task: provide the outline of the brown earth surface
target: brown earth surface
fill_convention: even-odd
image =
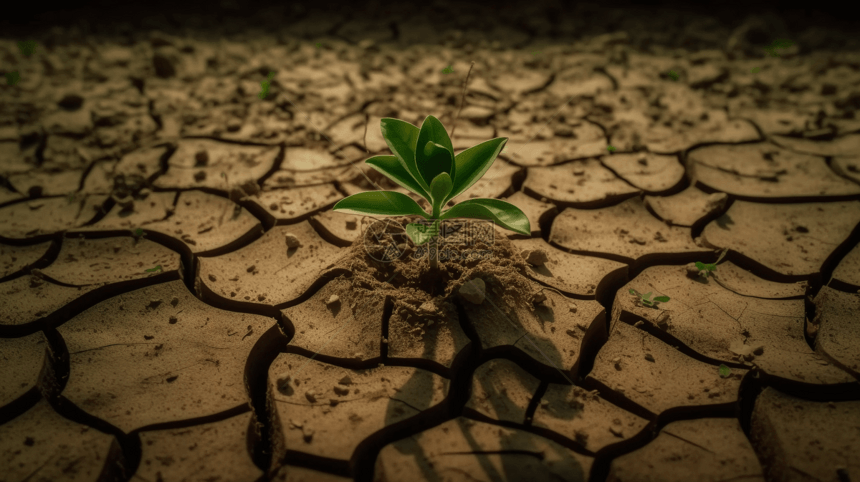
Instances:
[[[860,481],[860,128],[860,31],[809,13],[686,12],[658,7],[562,6],[540,1],[488,11],[454,2],[338,9],[306,4],[264,5],[249,15],[238,2],[221,1],[211,11],[132,12],[119,19],[88,10],[53,15],[19,33],[39,42],[34,55],[22,56],[11,29],[0,40],[0,71],[21,73],[18,85],[0,85],[0,482],[49,481],[590,481]],[[363,164],[367,157],[391,154],[378,126],[389,116],[420,126],[427,114],[437,116],[453,136],[455,153],[498,136],[509,140],[485,176],[448,206],[473,198],[501,198],[522,209],[531,224],[529,237],[487,223],[442,223],[438,272],[431,269],[427,252],[402,234],[418,216],[374,217],[331,211],[336,201],[374,189],[406,193],[428,210],[427,202]],[[772,56],[763,49],[777,37],[796,43]],[[257,96],[269,71],[275,74],[264,100]],[[633,292],[670,299],[651,303]]]

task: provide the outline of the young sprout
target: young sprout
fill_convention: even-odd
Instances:
[[[137,229],[133,231],[133,236],[134,236],[136,240],[138,240],[142,237],[146,235],[145,234],[141,228],[137,228]]]
[[[666,296],[660,296],[656,297],[652,300],[650,299],[652,292],[649,292],[643,295],[639,293],[634,289],[630,289],[629,292],[631,294],[639,297],[641,302],[645,305],[651,307],[655,307],[657,303],[662,302],[666,302],[670,300],[670,298]]]
[[[606,147],[609,152],[613,152],[617,149],[616,148],[610,145]]]
[[[150,272],[163,271],[161,265],[157,265],[153,268],[144,270],[147,272]]]
[[[442,70],[442,72],[447,74],[448,73],[452,73],[453,71],[450,65],[449,66]]]
[[[33,54],[36,46],[36,42],[32,40],[28,41],[21,41],[17,42],[18,47],[22,54],[28,57]]]
[[[261,82],[262,90],[258,95],[260,99],[264,99],[267,96],[270,84],[275,74],[274,72],[270,72],[268,76],[267,77],[268,81],[263,81]]]
[[[707,278],[709,273],[715,271],[717,263],[719,263],[727,253],[727,249],[728,248],[724,249],[715,263],[707,264],[700,262],[695,262],[695,266],[699,271],[699,275]]]
[[[723,378],[727,378],[731,373],[731,369],[727,366],[725,364],[721,364],[719,367],[719,375]]]
[[[787,39],[777,39],[772,42],[770,46],[765,47],[765,51],[769,53],[772,57],[777,57],[776,49],[785,49],[790,47],[795,44]]]
[[[536,51],[532,52],[532,55],[536,55],[540,53],[539,51]]]
[[[679,77],[677,73],[674,71],[669,71],[667,75],[672,79],[672,80],[677,81]]]
[[[7,85],[13,86],[17,84],[20,80],[20,76],[19,72],[15,71],[11,72],[7,72],[5,75],[7,83]]]
[[[319,42],[314,45],[318,48],[322,47],[321,46],[321,42],[320,44]]]

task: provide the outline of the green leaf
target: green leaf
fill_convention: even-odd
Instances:
[[[17,84],[20,80],[20,76],[19,72],[15,71],[11,72],[7,72],[5,75],[7,81],[7,85],[13,86]]]
[[[432,115],[428,115],[423,122],[418,135],[415,151],[415,159],[417,168],[425,182],[429,183],[444,171],[449,174],[452,180],[456,178],[453,148],[451,141],[444,127],[439,120]]]
[[[643,298],[641,301],[643,301],[641,302],[647,306],[653,306],[653,304],[652,302],[648,300]]]
[[[701,271],[706,269],[705,264],[701,262],[695,262],[695,265],[697,269]]]
[[[385,155],[381,156],[375,156],[365,160],[365,163],[406,189],[425,198],[429,202],[433,203],[430,195],[420,185],[405,168],[394,155]]]
[[[719,375],[723,378],[725,378],[729,376],[731,372],[731,369],[727,366],[725,364],[721,364],[719,367]]]
[[[640,296],[638,292],[637,291],[633,289],[629,289],[629,293],[633,295]]]
[[[444,172],[439,174],[436,178],[434,178],[431,184],[431,191],[433,212],[438,214],[438,210],[442,208],[442,203],[446,197],[450,192],[452,188],[452,184],[451,177],[446,173]]]
[[[407,234],[416,246],[422,245],[430,241],[434,237],[438,235],[438,229],[440,222],[438,218],[434,223],[429,226],[426,226],[422,224],[414,223],[407,224],[406,229]]]
[[[415,150],[417,143],[419,133],[419,129],[415,126],[402,120],[390,118],[383,118],[381,121],[381,132],[386,143],[401,164],[412,176],[425,192],[423,196],[429,201],[429,185],[422,179],[416,163]]]
[[[507,138],[495,138],[469,148],[455,156],[455,175],[452,177],[454,185],[452,190],[445,202],[457,197],[481,178],[491,166],[499,153],[507,142]]]
[[[337,202],[332,210],[356,214],[387,215],[393,216],[410,215],[419,215],[429,219],[429,217],[413,199],[406,195],[395,191],[369,191],[352,195]]]
[[[666,302],[670,300],[670,298],[666,296],[659,296],[654,298],[654,301],[661,302]]]
[[[17,42],[18,47],[22,54],[26,56],[30,56],[34,51],[36,46],[36,42],[32,40],[28,41],[21,41]]]
[[[477,198],[461,202],[452,207],[441,215],[439,219],[448,219],[460,217],[465,218],[473,218],[491,220],[505,228],[518,233],[526,235],[530,235],[530,225],[527,216],[517,207],[507,202],[495,199],[485,198]]]
[[[644,300],[649,300],[652,293],[653,292],[649,292],[644,295],[642,295],[642,296]]]

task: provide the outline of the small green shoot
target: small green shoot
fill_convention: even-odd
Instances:
[[[729,377],[731,373],[731,369],[727,366],[725,364],[721,364],[719,367],[719,373],[720,377],[725,378]]]
[[[137,229],[133,231],[133,234],[136,239],[137,240],[145,236],[145,235],[144,231],[140,228],[137,228]]]
[[[715,263],[707,264],[700,262],[695,262],[695,266],[699,271],[699,275],[707,278],[708,274],[716,270],[716,266],[723,258],[727,254],[727,249],[724,249]]]
[[[443,72],[441,73],[445,73],[445,74],[449,73],[453,73],[453,71],[450,65],[441,71]]]
[[[756,74],[754,73],[758,73],[761,69],[758,67],[751,69],[751,73]]]
[[[539,51],[536,51],[532,52],[532,55],[536,55],[540,53]]]
[[[776,49],[785,49],[790,47],[795,44],[787,39],[776,39],[769,46],[764,49],[767,52],[773,57],[778,57],[778,54],[776,53]]]
[[[258,95],[260,99],[265,99],[268,93],[269,88],[271,81],[275,75],[275,73],[271,71],[267,77],[268,81],[263,81],[261,82],[262,90]]]
[[[161,265],[157,265],[153,268],[144,270],[147,272],[150,272],[163,271]]]
[[[615,151],[616,149],[616,148],[610,145],[611,146],[607,146],[607,149],[610,153]]]
[[[317,43],[314,45],[318,48],[321,48],[321,43],[317,42],[319,43]]]
[[[660,296],[656,297],[652,300],[650,299],[653,292],[649,292],[643,295],[639,293],[634,289],[630,289],[629,293],[638,297],[639,297],[642,304],[650,307],[654,307],[657,303],[662,302],[666,302],[670,300],[670,298],[666,296]]]
[[[36,45],[36,42],[32,40],[28,41],[21,41],[17,42],[18,47],[22,54],[23,55],[28,57],[34,53]]]
[[[677,81],[679,78],[679,74],[674,71],[669,71],[667,75],[668,75],[669,79],[670,77],[673,81]]]
[[[17,84],[20,80],[20,76],[19,72],[15,71],[11,72],[7,72],[5,75],[7,83],[7,85],[13,86]]]

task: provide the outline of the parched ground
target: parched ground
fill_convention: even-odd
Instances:
[[[20,73],[20,82],[0,88],[0,481],[620,481],[856,481],[860,479],[860,122],[860,30],[812,14],[685,13],[681,10],[530,2],[490,11],[455,3],[321,9],[310,3],[261,8],[249,16],[238,3],[222,2],[216,9],[170,14],[67,13],[53,16],[54,25],[26,31],[38,48],[24,57],[10,33],[0,39],[0,71]],[[347,195],[374,189],[405,191],[363,163],[370,156],[390,153],[380,133],[380,119],[391,116],[419,126],[428,114],[445,124],[457,152],[497,136],[509,139],[490,171],[452,205],[474,196],[504,199],[529,216],[531,237],[496,228],[493,260],[444,262],[455,289],[444,294],[423,288],[426,260],[373,263],[361,249],[369,218],[331,211]],[[649,306],[630,291],[670,298]],[[793,46],[766,53],[774,39],[791,39]],[[258,96],[268,73],[274,74],[264,100]],[[713,263],[724,253],[713,272],[692,263]]]

